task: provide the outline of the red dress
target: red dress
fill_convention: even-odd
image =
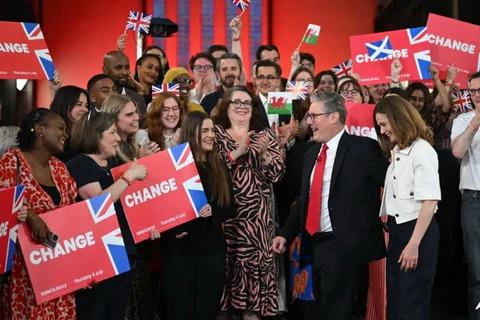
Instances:
[[[42,320],[58,319],[63,320],[76,320],[75,295],[71,294],[37,305],[24,260],[18,245],[15,251],[13,260],[11,278],[2,288],[0,298],[0,320],[25,320],[23,319]],[[40,214],[74,203],[77,195],[77,190],[75,182],[68,172],[64,164],[54,157],[50,157],[49,164],[53,180],[61,197],[61,203],[56,207],[50,197],[40,186],[34,178],[29,165],[18,149],[10,149],[0,159],[0,189],[16,186],[17,157],[19,161],[20,175],[19,184],[25,185],[25,198],[28,208]]]

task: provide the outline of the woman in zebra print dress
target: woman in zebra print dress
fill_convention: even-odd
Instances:
[[[261,130],[259,123],[259,106],[250,91],[245,86],[235,86],[227,91],[219,107],[219,114],[217,119],[217,137],[219,154],[228,166],[232,175],[233,187],[237,209],[236,217],[225,223],[225,236],[227,243],[227,275],[226,286],[222,302],[222,310],[242,311],[243,319],[261,319],[261,317],[277,315],[282,308],[283,302],[280,298],[279,266],[270,248],[276,232],[272,183],[276,182],[284,176],[285,166],[277,143],[273,134],[269,129]]]

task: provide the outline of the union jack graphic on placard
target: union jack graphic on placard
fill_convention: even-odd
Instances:
[[[130,11],[126,26],[126,30],[138,31],[140,33],[148,35],[149,33],[149,28],[151,23],[152,15],[142,13],[134,11]]]
[[[197,174],[186,180],[183,184],[186,193],[197,216],[198,216],[200,209],[208,203],[208,202],[204,193],[204,190],[198,174]],[[179,171],[189,166],[195,166],[194,159],[190,147],[188,143],[185,143],[168,149],[169,154],[171,158],[173,164],[176,170]]]
[[[348,59],[348,60],[343,62],[338,65],[333,67],[332,70],[336,75],[338,77],[340,77],[346,75],[351,75],[352,71],[352,59]]]
[[[306,81],[288,81],[286,87],[285,92],[291,92],[292,94],[292,100],[305,100],[308,94],[308,90],[310,85],[310,83]]]
[[[369,42],[365,43],[365,45],[367,49],[368,54],[372,60],[387,58],[392,55],[393,51],[393,49],[390,40],[388,36],[385,37],[385,38],[379,41],[373,42]]]
[[[24,194],[25,189],[24,185],[18,186],[2,190],[0,194],[1,207],[0,208],[0,274],[11,270],[12,266],[13,257],[17,240],[18,223],[16,217],[24,202]]]
[[[457,114],[468,112],[472,110],[472,103],[470,95],[468,90],[460,90],[456,92],[452,92],[451,94],[453,101],[454,109]]]
[[[37,58],[45,75],[49,80],[53,79],[54,70],[55,70],[51,56],[45,42],[44,37],[39,24],[33,23],[21,23],[22,26],[28,41],[28,46],[30,50],[35,52]]]
[[[431,76],[428,69],[431,64],[430,51],[428,48],[427,50],[423,50],[412,53],[414,57],[420,79],[427,79],[431,78]],[[414,28],[406,29],[410,44],[413,45],[428,42],[427,27],[420,27]]]
[[[179,96],[179,93],[180,87],[178,83],[166,83],[168,84],[163,84],[153,85],[152,88],[152,99],[160,93],[165,92],[170,92],[178,96]]]
[[[98,223],[116,214],[113,202],[109,193],[108,193],[90,199],[86,202],[89,210],[95,223]]]
[[[245,11],[248,6],[251,2],[251,0],[232,0],[232,3],[240,9],[240,10]]]
[[[130,270],[130,266],[127,254],[125,250],[124,240],[123,239],[120,227],[107,234],[102,237],[102,240],[105,246],[106,251],[113,267],[116,275],[126,272]]]

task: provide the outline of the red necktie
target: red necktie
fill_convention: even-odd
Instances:
[[[324,170],[327,157],[327,151],[328,147],[324,143],[322,148],[315,167],[314,174],[311,185],[308,209],[306,223],[306,230],[312,235],[317,232],[320,228],[321,205],[322,199],[322,190]]]

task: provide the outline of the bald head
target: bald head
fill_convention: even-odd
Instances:
[[[103,63],[103,73],[109,76],[114,80],[118,87],[126,86],[128,82],[128,78],[130,74],[130,66],[128,57],[123,52],[119,51],[110,51],[104,56]]]

